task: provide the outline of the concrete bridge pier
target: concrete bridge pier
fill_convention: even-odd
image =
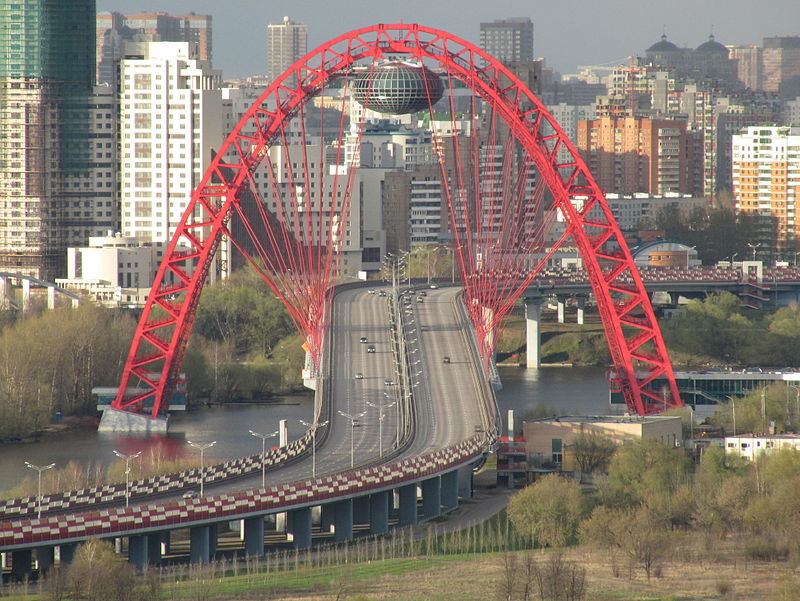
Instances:
[[[370,494],[370,534],[384,534],[388,532],[389,526],[389,511],[390,493],[386,491]]]
[[[467,466],[459,469],[458,472],[458,496],[465,499],[469,499],[473,497],[473,471],[471,466]]]
[[[423,518],[428,519],[438,517],[441,513],[441,480],[438,475],[422,481],[422,510]]]
[[[5,276],[0,276],[0,308],[4,309],[8,309],[10,305],[9,292],[9,279]]]
[[[264,550],[265,523],[263,515],[243,519],[243,527],[245,554],[248,556],[264,556]]]
[[[586,300],[587,300],[585,296],[579,296],[576,298],[577,306],[577,325],[584,325],[585,319],[585,310]]]
[[[540,341],[541,311],[543,299],[540,297],[527,297],[524,299],[525,305],[526,327],[526,368],[536,368],[540,367]]]
[[[49,311],[55,309],[55,286],[47,286],[47,307]]]
[[[24,313],[28,311],[30,307],[30,280],[23,279],[21,280],[22,288],[22,312]]]
[[[562,324],[565,323],[566,301],[566,297],[561,296],[557,296],[557,321]]]
[[[440,475],[441,483],[441,503],[447,511],[457,508],[459,495],[458,494],[458,482],[459,470],[451,470]]]
[[[36,558],[37,566],[40,576],[49,570],[54,563],[55,557],[55,547],[51,546],[41,547],[36,549]]]
[[[290,530],[295,548],[302,549],[310,548],[312,544],[312,525],[311,508],[306,507],[293,510],[289,513]]]
[[[75,554],[77,550],[77,543],[69,543],[65,544],[59,545],[58,550],[58,556],[60,564],[65,565],[72,563],[74,559]]]
[[[344,499],[333,504],[334,507],[335,531],[334,537],[336,542],[345,542],[353,539],[353,499]]]
[[[140,572],[145,570],[149,563],[149,554],[150,548],[149,539],[149,535],[134,535],[129,537],[128,546],[128,561]]]
[[[336,503],[329,503],[321,506],[320,525],[321,530],[325,532],[331,532],[335,531],[336,517]]]
[[[204,525],[190,528],[190,562],[195,564],[200,563],[209,563],[213,554],[212,545],[212,530],[213,526]]]
[[[23,581],[30,576],[32,569],[32,551],[29,549],[11,551],[11,574],[12,580],[19,581]]]
[[[398,492],[399,502],[399,525],[404,526],[417,524],[417,484],[408,484],[399,488]]]
[[[370,501],[369,496],[363,495],[353,498],[353,515],[354,523],[359,524],[370,524]]]

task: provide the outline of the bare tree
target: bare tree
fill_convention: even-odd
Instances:
[[[586,431],[578,434],[568,446],[568,450],[572,452],[576,464],[582,473],[592,473],[599,470],[605,472],[613,455],[617,447],[615,443],[607,436],[595,431]]]

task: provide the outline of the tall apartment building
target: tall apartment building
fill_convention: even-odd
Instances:
[[[67,238],[64,184],[69,180],[74,184],[89,168],[90,108],[94,75],[94,42],[91,34],[95,13],[95,0],[77,0],[67,3],[57,0],[19,0],[21,2],[0,4],[0,163],[4,167],[0,173],[0,270],[20,273],[51,280],[64,273]],[[83,181],[76,193],[69,202],[82,202]]]
[[[640,117],[615,118],[611,117],[601,117],[591,121],[580,121],[578,125],[577,145],[590,170],[605,191],[626,194],[645,192],[652,194],[680,193],[693,194],[695,186],[692,176],[693,144],[685,120],[658,120]]]
[[[533,61],[534,55],[533,49],[534,43],[533,23],[528,17],[517,17],[497,20],[490,22],[481,22],[480,27],[480,47],[489,54],[504,63]]]
[[[797,239],[800,234],[800,220],[798,216],[798,200],[800,196],[800,129],[780,126],[750,126],[742,134],[733,136],[732,170],[733,190],[737,210],[777,223],[775,237],[777,250],[797,249]]]
[[[306,24],[295,22],[286,15],[280,24],[267,24],[267,75],[269,83],[273,81],[299,59],[307,53],[307,47],[308,29]]]
[[[800,96],[800,36],[791,36],[787,37],[772,37],[763,39],[763,91],[778,92],[785,98],[792,98]]]
[[[755,91],[759,91],[763,89],[763,65],[762,48],[758,46],[752,45],[743,46],[739,45],[728,45],[729,57],[738,61],[737,66],[738,79],[743,83],[746,88]]]
[[[192,58],[205,61],[212,61],[212,16],[192,13],[181,15],[172,15],[162,12],[131,15],[104,11],[96,15],[96,30],[97,82],[114,84],[116,76],[116,64],[122,57],[124,45],[129,42],[162,41],[188,42],[191,46]]]
[[[123,235],[156,244],[167,242],[181,218],[193,190],[198,184],[212,157],[212,151],[219,147],[225,136],[220,73],[204,61],[194,59],[188,42],[152,42],[130,45],[125,52],[132,57],[120,61],[120,121],[121,163],[120,176],[122,209],[121,222]]]

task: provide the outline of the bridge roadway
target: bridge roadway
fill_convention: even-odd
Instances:
[[[330,419],[329,432],[320,438],[317,454],[317,477],[349,470],[351,463],[351,432],[353,449],[352,461],[356,468],[387,462],[418,462],[428,472],[441,461],[458,461],[458,457],[469,457],[491,441],[475,432],[477,424],[486,429],[496,427],[491,394],[481,368],[457,288],[427,289],[423,302],[417,302],[417,295],[402,295],[401,313],[412,386],[414,391],[413,435],[405,446],[396,449],[402,402],[397,362],[392,352],[392,331],[389,320],[389,290],[386,296],[368,293],[364,287],[340,291],[334,302],[329,337],[332,370],[328,378],[331,408],[321,419]],[[156,505],[112,509],[108,512],[154,513],[174,506],[192,509],[243,490],[259,498],[260,472],[250,476],[206,487],[207,500],[159,499]],[[268,490],[289,482],[310,485],[311,460],[310,456],[285,466],[275,466],[268,471]],[[49,524],[49,538],[37,540],[57,544],[60,538],[51,535],[56,526],[63,527],[59,517],[44,517],[40,520],[30,520],[32,526]],[[368,406],[367,400],[379,405],[395,403],[385,414],[383,429],[384,459],[379,454],[379,409]],[[27,521],[0,523],[0,552],[12,531],[25,530]],[[353,415],[363,413],[356,428],[339,411]],[[33,541],[20,541],[11,548],[21,549],[38,547]],[[134,536],[137,530],[127,527],[117,535]],[[439,453],[438,458],[423,459],[431,452]],[[366,352],[370,344],[375,346],[375,353]],[[445,355],[450,356],[450,363],[442,362]],[[77,515],[73,508],[67,520]],[[363,335],[369,343],[358,342]],[[354,377],[357,372],[363,374],[363,379]],[[453,484],[448,485],[452,497]],[[64,536],[72,542],[76,537]]]

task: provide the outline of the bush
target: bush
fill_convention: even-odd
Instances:
[[[757,536],[748,540],[745,546],[745,556],[749,559],[767,561],[785,561],[789,555],[789,548],[784,544],[779,544],[776,540],[761,536]]]

